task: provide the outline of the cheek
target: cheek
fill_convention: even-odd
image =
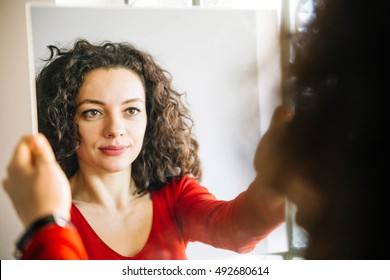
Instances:
[[[92,125],[78,124],[77,127],[77,133],[80,140],[80,147],[81,147],[88,143],[93,141],[99,134],[99,127],[95,125],[93,127]]]
[[[145,135],[147,123],[146,118],[144,119],[146,120],[138,122],[135,126],[134,124],[130,129],[129,127],[129,132],[133,139],[138,142],[138,144],[142,144]],[[139,143],[140,141],[142,143]]]
[[[82,141],[86,138],[91,138],[92,135],[95,135],[99,133],[100,129],[98,123],[93,123],[95,124],[90,123],[90,124],[84,122],[80,122],[78,123],[77,124],[77,132],[80,137]]]

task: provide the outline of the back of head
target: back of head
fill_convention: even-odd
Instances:
[[[385,144],[385,96],[387,92],[387,80],[385,66],[388,48],[385,42],[389,34],[389,26],[387,16],[386,1],[369,2],[361,0],[323,0],[318,2],[316,18],[309,26],[302,48],[298,50],[298,56],[292,72],[296,79],[292,98],[295,103],[296,115],[286,139],[286,149],[290,156],[290,166],[310,178],[324,195],[327,202],[324,214],[314,227],[309,229],[311,236],[306,258],[333,259],[375,259],[386,258],[385,254],[389,248],[388,242],[384,237],[384,226],[389,221],[385,198],[385,172],[384,168]]]

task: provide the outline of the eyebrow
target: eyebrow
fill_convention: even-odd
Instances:
[[[92,104],[105,105],[105,103],[99,100],[89,99],[84,99],[84,100],[77,104],[77,106],[80,106],[84,104]],[[140,98],[132,98],[134,99],[130,99],[123,102],[122,103],[121,105],[125,105],[130,103],[139,102],[144,103],[144,101]]]

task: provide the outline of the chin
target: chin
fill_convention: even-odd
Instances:
[[[104,172],[112,173],[116,173],[121,172],[127,170],[131,167],[131,164],[129,163],[125,163],[127,164],[107,164],[100,167],[100,169],[106,171]]]

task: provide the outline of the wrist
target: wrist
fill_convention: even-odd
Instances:
[[[282,218],[283,219],[284,217],[286,198],[285,196],[275,191],[270,188],[265,188],[264,185],[259,184],[259,181],[255,180],[250,186],[249,189],[251,189],[251,201],[261,209],[261,212],[269,217],[274,217],[278,219]]]
[[[47,215],[36,220],[28,227],[19,239],[16,244],[15,252],[15,256],[16,258],[20,258],[22,254],[31,240],[35,234],[44,228],[50,226],[56,225],[64,228],[70,226],[71,224],[68,220],[62,217],[55,215]]]

